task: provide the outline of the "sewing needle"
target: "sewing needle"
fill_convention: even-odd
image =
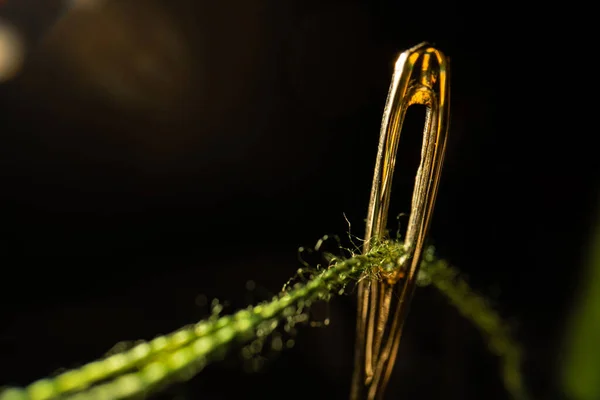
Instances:
[[[392,182],[397,150],[403,123],[408,107],[417,104],[427,106],[420,161],[416,176],[408,225],[404,238],[405,255],[399,259],[394,273],[382,272],[383,280],[367,279],[360,281],[358,289],[358,307],[355,367],[351,395],[352,400],[382,398],[394,365],[404,323],[412,296],[434,206],[444,157],[449,115],[449,78],[448,61],[443,53],[426,43],[422,43],[401,53],[396,63],[383,116],[371,194],[367,217],[364,252],[368,252],[374,240],[385,239]],[[392,303],[397,294],[398,300]]]

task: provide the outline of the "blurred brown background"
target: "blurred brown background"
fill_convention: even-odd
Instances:
[[[0,55],[0,102],[1,229],[0,252],[0,384],[23,385],[63,367],[72,367],[99,356],[119,340],[149,339],[206,316],[208,307],[197,305],[198,294],[228,300],[230,310],[271,297],[298,268],[297,247],[310,246],[324,234],[346,235],[345,213],[359,236],[366,212],[382,110],[397,53],[426,39],[444,51],[452,61],[452,120],[446,162],[431,235],[439,254],[466,272],[474,286],[492,297],[527,348],[526,378],[538,399],[559,397],[554,375],[559,358],[563,321],[574,292],[598,182],[590,146],[577,147],[591,132],[577,129],[552,72],[569,33],[559,30],[550,15],[569,22],[566,11],[531,10],[517,3],[458,4],[453,2],[265,0],[202,1],[182,0],[57,1],[7,0],[0,3],[0,51],[24,60],[14,77]],[[166,394],[166,398],[230,398],[237,395],[266,398],[348,398],[355,324],[353,297],[344,297],[315,312],[333,321],[328,328],[301,328],[294,348],[273,358],[259,374],[245,374],[239,354]],[[454,399],[505,399],[495,358],[488,356],[478,334],[430,288],[417,293],[389,398]],[[392,215],[407,212],[423,114],[410,111],[397,165]],[[249,293],[244,284],[252,278],[259,288]]]

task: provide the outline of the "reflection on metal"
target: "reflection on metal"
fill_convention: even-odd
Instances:
[[[370,243],[385,237],[395,160],[404,118],[408,107],[415,104],[425,105],[427,109],[419,167],[416,175],[409,221],[404,240],[406,255],[398,260],[393,270],[381,271],[382,280],[364,280],[359,283],[358,300],[357,335],[355,353],[355,367],[351,395],[353,400],[382,398],[393,368],[398,350],[403,326],[415,286],[419,266],[434,206],[443,162],[449,118],[449,80],[448,61],[444,54],[425,42],[402,53],[397,60],[383,117],[366,228],[364,252],[369,252]]]

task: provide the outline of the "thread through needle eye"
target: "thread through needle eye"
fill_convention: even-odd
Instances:
[[[426,112],[420,161],[415,179],[408,225],[404,239],[405,254],[398,260],[394,271],[381,271],[382,280],[360,280],[358,291],[358,308],[354,374],[351,395],[352,400],[381,398],[389,381],[396,357],[403,327],[414,290],[418,271],[434,207],[444,156],[449,119],[449,72],[448,61],[442,52],[426,43],[422,43],[401,53],[396,63],[383,116],[366,227],[364,253],[368,252],[374,240],[385,239],[392,183],[397,151],[404,120],[408,107],[419,104],[426,106]]]

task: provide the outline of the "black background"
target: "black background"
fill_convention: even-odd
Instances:
[[[2,11],[25,35],[29,53],[21,75],[0,87],[1,238],[0,243],[0,384],[20,385],[100,356],[119,340],[150,339],[207,316],[209,309],[196,301],[200,294],[229,301],[229,311],[270,297],[298,269],[297,248],[314,244],[323,234],[346,235],[345,213],[355,233],[360,236],[369,196],[381,115],[397,53],[427,39],[451,57],[452,77],[451,127],[444,170],[430,237],[440,255],[464,271],[473,286],[491,297],[526,348],[525,379],[537,399],[559,397],[556,373],[560,360],[560,342],[591,229],[597,182],[590,129],[575,128],[576,121],[587,114],[568,108],[579,99],[563,94],[586,67],[577,63],[566,11],[504,2],[459,5],[451,2],[266,0],[204,1],[121,1],[102,11],[63,15],[59,2],[7,1]],[[348,398],[354,336],[354,299],[347,295],[316,311],[315,319],[331,318],[329,328],[300,328],[295,347],[275,357],[257,374],[245,374],[239,352],[166,395],[221,399],[240,395],[255,398]],[[422,289],[416,295],[389,395],[428,399],[505,399],[495,358],[488,355],[478,334],[432,289]],[[393,212],[406,212],[423,114],[410,110],[396,171]],[[139,53],[152,58],[158,70],[146,76],[134,68]],[[258,287],[250,293],[244,284],[252,278]]]

